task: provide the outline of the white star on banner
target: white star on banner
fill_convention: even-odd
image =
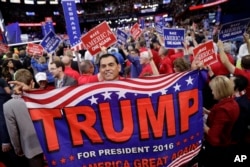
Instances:
[[[91,106],[93,104],[97,104],[97,102],[98,98],[95,98],[93,95],[90,100],[89,98],[90,103],[91,101]]]
[[[165,95],[168,90],[163,89],[160,91],[162,95]]]
[[[127,93],[124,91],[120,91],[115,93],[117,94],[119,99],[122,98],[126,98],[125,94]]]
[[[105,93],[102,93],[102,96],[104,96],[104,100],[109,99],[111,99],[111,97],[110,97],[112,93],[106,91]]]
[[[176,85],[174,87],[175,91],[180,91],[181,84],[180,86],[177,82]]]
[[[185,80],[187,83],[188,86],[190,84],[193,85],[193,77],[192,79],[190,75],[189,78],[186,80]]]
[[[149,92],[148,95],[149,96],[151,97],[153,93]]]

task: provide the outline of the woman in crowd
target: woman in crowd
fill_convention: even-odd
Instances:
[[[204,109],[204,113],[208,115],[207,117],[207,121],[204,121],[204,127],[205,139],[204,143],[205,147],[204,151],[202,155],[202,162],[205,167],[213,167],[230,166],[231,161],[229,161],[234,159],[230,156],[234,151],[234,144],[231,133],[234,125],[239,116],[240,111],[239,106],[235,100],[233,96],[234,92],[234,85],[232,81],[225,76],[220,75],[215,77],[210,81],[209,85],[212,91],[214,98],[219,102],[213,106],[210,110]]]
[[[15,67],[12,59],[5,59],[2,65],[2,76],[7,82],[13,80],[14,78],[14,74],[16,70],[16,69]]]

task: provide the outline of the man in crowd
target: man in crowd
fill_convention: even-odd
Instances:
[[[69,76],[64,73],[65,67],[63,63],[64,62],[58,61],[53,61],[50,63],[49,70],[51,72],[55,79],[55,88],[60,88],[66,86],[70,86],[77,85],[77,80],[76,80],[73,78]]]
[[[28,159],[29,163],[29,167],[43,167],[43,152],[40,145],[31,119],[27,108],[25,103],[23,99],[19,97],[15,97],[17,98],[13,98],[5,103],[3,107],[4,107],[4,114],[8,131],[9,133],[10,139],[14,149],[15,153],[19,156],[24,156]],[[25,84],[31,89],[33,88],[34,83],[33,79],[33,75],[26,69],[19,69],[15,74],[15,80],[21,82]]]

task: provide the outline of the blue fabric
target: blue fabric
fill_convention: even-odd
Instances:
[[[130,56],[129,54],[127,57],[130,62],[131,62],[130,71],[130,77],[133,78],[138,78],[139,74],[140,75],[142,68],[141,64],[140,63],[139,56],[135,57]]]

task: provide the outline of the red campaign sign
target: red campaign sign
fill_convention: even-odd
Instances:
[[[35,44],[29,43],[26,48],[27,53],[33,55],[34,54],[38,54],[36,55],[42,56],[43,54],[43,47],[41,45],[37,44]]]
[[[130,32],[131,36],[135,39],[136,39],[141,35],[142,31],[140,28],[139,24],[137,23],[136,23],[131,27]]]
[[[9,49],[8,45],[1,43],[0,44],[0,52],[4,52],[5,53],[9,51]]]
[[[203,62],[204,65],[210,65],[217,62],[218,61],[217,56],[214,49],[213,42],[214,41],[208,41],[210,42],[202,43],[204,44],[199,45],[193,49],[194,57],[198,56],[198,59]]]
[[[114,35],[106,21],[105,21],[100,24],[92,29],[87,33],[81,37],[81,40],[85,48],[89,51],[91,55],[94,55],[100,52],[101,51],[100,47],[102,46],[109,47],[115,43],[116,43],[117,40],[115,35]]]

